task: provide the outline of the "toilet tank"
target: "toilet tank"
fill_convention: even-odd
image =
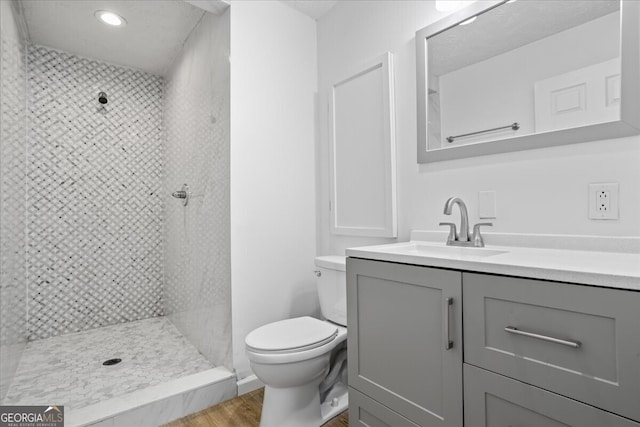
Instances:
[[[346,256],[321,256],[315,258],[315,263],[317,270],[317,288],[322,316],[328,320],[343,326],[347,326],[346,303]]]

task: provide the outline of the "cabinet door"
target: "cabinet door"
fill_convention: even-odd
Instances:
[[[465,385],[464,402],[465,427],[507,427],[511,426],[530,427],[640,427],[640,424],[613,414],[524,383],[466,364],[464,368]]]
[[[350,387],[349,392],[349,426],[378,427],[420,427],[412,422],[365,395]]]
[[[640,422],[640,335],[638,331],[640,324],[640,292],[471,273],[464,273],[464,317],[474,321],[464,321],[465,362],[551,391],[635,420]]]
[[[462,363],[461,272],[376,261],[349,258],[347,262],[348,344],[349,385],[421,426],[462,426]]]

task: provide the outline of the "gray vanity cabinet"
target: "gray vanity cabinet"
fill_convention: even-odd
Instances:
[[[464,405],[465,427],[505,427],[509,426],[530,427],[565,427],[569,426],[590,427],[639,427],[637,423],[616,415],[550,392],[468,364],[464,364]]]
[[[635,291],[450,270],[373,260],[347,258],[348,350],[350,398],[350,421],[352,425],[382,427],[447,426],[464,427],[640,427],[640,292]]]
[[[383,405],[352,388],[349,389],[349,403],[350,407],[349,418],[349,426],[355,426],[378,427],[421,427]]]
[[[350,424],[364,426],[462,426],[462,310],[461,303],[462,273],[454,271],[368,260],[347,258],[348,342],[349,384],[350,389]]]
[[[465,362],[635,420],[640,422],[640,292],[473,273],[464,273],[464,336]]]

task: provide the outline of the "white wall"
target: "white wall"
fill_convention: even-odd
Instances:
[[[231,3],[231,262],[234,365],[240,379],[250,373],[244,350],[244,339],[251,330],[265,323],[295,316],[318,313],[314,271],[316,219],[315,214],[315,172],[314,168],[315,132],[314,128],[316,81],[316,22],[277,1],[237,1]]]
[[[415,31],[444,16],[435,10],[435,1],[380,1],[341,1],[318,21],[319,156],[318,160],[319,178],[318,186],[320,205],[319,246],[322,253],[338,253],[351,246],[390,242],[396,239],[344,237],[330,235],[328,208],[328,142],[326,109],[330,85],[346,70],[368,61],[386,51],[391,51],[395,58],[398,211],[398,241],[407,240],[411,229],[439,230],[438,222],[446,219],[442,212],[446,198],[459,195],[467,202],[471,221],[477,222],[477,195],[480,190],[495,190],[497,194],[497,218],[492,231],[502,232],[626,236],[640,236],[640,136],[617,139],[420,165],[416,163]],[[587,186],[589,182],[620,182],[620,221],[590,221],[587,217]]]

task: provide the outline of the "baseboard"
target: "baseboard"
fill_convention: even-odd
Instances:
[[[238,396],[245,394],[265,386],[257,377],[253,374],[240,380],[238,380],[237,384],[238,392]]]

